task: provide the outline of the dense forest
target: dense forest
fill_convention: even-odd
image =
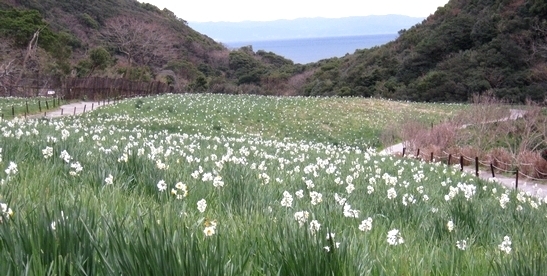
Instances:
[[[528,99],[543,101],[547,90],[547,2],[543,0],[452,0],[421,23],[407,30],[400,30],[398,39],[383,46],[357,52],[344,58],[327,60],[319,63],[316,70],[303,90],[306,95],[378,96],[396,99],[418,101],[467,101],[472,94],[488,91],[499,97],[512,102],[522,102]]]
[[[161,10],[153,5],[132,0],[91,0],[87,1],[71,0],[64,1],[44,0],[0,0],[0,95],[25,95],[25,88],[38,86],[43,88],[59,86],[68,78],[78,78],[96,76],[112,78],[124,78],[137,81],[162,81],[172,86],[175,91],[230,93],[264,93],[264,88],[259,87],[261,82],[272,91],[282,88],[270,76],[293,75],[296,67],[276,72],[286,64],[293,66],[292,62],[274,54],[261,51],[256,53],[248,48],[237,51],[230,51],[222,45],[188,27],[187,22],[166,9]]]
[[[397,39],[383,46],[357,51],[353,54],[302,65],[270,52],[254,51],[251,46],[231,50],[188,27],[187,22],[168,10],[134,0],[90,0],[86,1],[20,0],[0,0],[0,95],[24,95],[24,86],[48,87],[62,84],[68,78],[96,76],[144,81],[159,81],[167,83],[176,91],[223,93],[248,93],[282,95],[383,97],[402,100],[443,102],[466,101],[474,94],[488,92],[512,102],[522,102],[528,99],[544,101],[547,88],[547,3],[543,0],[452,0],[422,22],[406,30],[401,30]]]

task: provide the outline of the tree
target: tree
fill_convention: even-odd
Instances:
[[[107,21],[105,30],[103,31],[103,35],[114,49],[127,57],[128,64],[131,66],[134,61],[139,65],[148,66],[157,59],[166,59],[170,56],[172,47],[171,48],[170,38],[164,32],[158,23],[148,22],[134,18],[128,17],[116,17]]]
[[[90,52],[89,58],[91,62],[91,71],[92,73],[95,69],[104,70],[109,65],[111,61],[111,57],[109,52],[102,47],[93,48]]]
[[[3,91],[6,96],[9,95],[9,94],[11,90],[13,77],[16,72],[15,59],[14,59],[0,63],[0,87]]]

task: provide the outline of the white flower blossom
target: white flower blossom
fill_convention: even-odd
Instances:
[[[205,212],[207,206],[206,201],[205,199],[202,199],[198,201],[197,204],[198,211],[202,213]]]
[[[389,231],[387,235],[387,241],[389,245],[398,245],[404,243],[404,240],[401,235],[398,229],[393,229]]]
[[[366,232],[371,230],[372,229],[372,225],[373,219],[370,217],[366,218],[368,219],[363,220],[359,226],[358,227],[359,230],[362,231]]]
[[[509,254],[510,253],[512,249],[511,247],[512,243],[510,238],[509,236],[505,236],[501,244],[498,245],[498,248],[503,252],[507,254]]]

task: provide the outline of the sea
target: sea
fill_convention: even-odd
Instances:
[[[318,61],[334,57],[342,57],[348,54],[353,54],[356,50],[370,48],[381,45],[394,40],[398,37],[398,34],[381,34],[377,35],[368,35],[354,36],[332,37],[306,38],[279,40],[245,41],[235,42],[228,42],[222,43],[230,49],[236,49],[245,46],[252,46],[254,51],[263,50],[268,52],[272,52],[291,60],[296,63],[304,64]]]

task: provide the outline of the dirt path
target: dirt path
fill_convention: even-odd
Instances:
[[[527,192],[534,196],[543,198],[547,198],[547,185],[543,182],[533,180],[521,177],[518,184],[518,190]],[[504,186],[512,189],[516,188],[516,176],[508,177],[497,173],[495,178],[492,178],[491,171],[479,168],[479,178],[496,182]],[[405,141],[388,147],[378,153],[382,155],[393,155],[397,154],[401,155],[405,146]],[[524,110],[510,109],[510,117],[503,118],[497,121],[515,120],[524,116],[525,112]],[[474,166],[464,167],[464,172],[475,175],[475,170]],[[469,125],[465,125],[461,127],[464,128]]]
[[[81,101],[83,102],[76,102],[63,105],[58,108],[54,110],[49,110],[46,112],[38,114],[34,114],[26,117],[29,118],[56,118],[66,116],[76,115],[81,114],[85,112],[89,112],[101,107],[110,103],[111,102],[87,102]]]

